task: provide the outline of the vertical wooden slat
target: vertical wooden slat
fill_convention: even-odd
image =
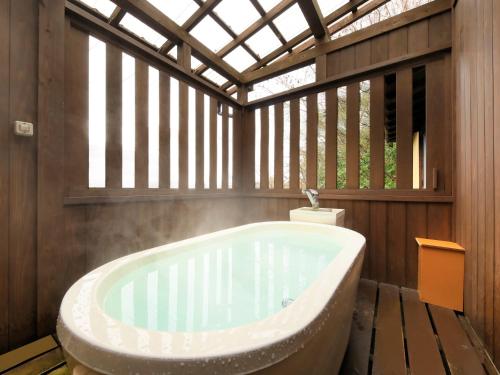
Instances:
[[[9,303],[2,308],[9,308],[9,346],[13,347],[26,343],[35,337],[36,333],[36,197],[37,178],[36,159],[36,137],[25,138],[12,136],[10,140],[10,147],[9,236]],[[38,2],[11,1],[10,14],[11,18],[10,49],[10,78],[8,82],[10,93],[10,117],[4,126],[18,120],[36,123],[37,110]],[[84,46],[88,48],[88,41]]]
[[[160,71],[159,74],[159,188],[170,188],[170,77],[164,72]]]
[[[196,98],[195,96],[196,104],[196,147],[196,181],[195,186],[197,190],[203,190],[204,186],[204,137],[209,136],[208,134],[204,135],[204,95],[202,91],[196,90]]]
[[[408,28],[399,28],[401,29],[394,30],[388,33],[388,43],[389,49],[388,47],[389,58],[396,58],[407,54],[408,46]]]
[[[283,144],[284,118],[283,103],[279,103],[275,105],[275,144],[274,151],[275,149],[274,162],[274,189],[280,190],[283,189]]]
[[[412,144],[413,140],[412,117],[412,69],[405,69],[396,73],[396,133],[397,155],[396,184],[398,189],[408,189],[412,188],[413,170],[413,159],[412,155],[413,149]]]
[[[306,169],[306,179],[308,188],[316,188],[317,186],[318,151],[318,144],[317,140],[318,136],[318,105],[317,101],[318,99],[317,94],[312,94],[307,97],[307,129],[306,140],[307,144],[306,149],[307,154],[306,161],[307,164]]]
[[[0,153],[0,238],[4,238],[0,243],[0,304],[3,306],[8,306],[8,246],[9,242],[8,235],[9,189],[9,146],[10,131],[9,127],[1,125],[0,128]],[[0,82],[9,82],[10,68],[9,64],[10,36],[10,1],[5,1],[0,3],[0,67]],[[8,348],[8,309],[4,308],[0,310],[0,352],[5,352]],[[9,116],[9,85],[5,84],[0,85],[0,121],[3,123],[8,122]]]
[[[222,107],[222,189],[228,189],[228,107],[225,103]]]
[[[415,239],[416,237],[427,238],[427,204],[423,203],[408,203],[406,207],[406,281],[406,285],[410,288],[417,289],[418,258],[418,247]]]
[[[60,157],[64,152],[64,61],[65,53],[64,39],[65,33],[64,0],[56,0],[49,2],[39,2],[38,7],[38,78],[37,123],[38,127],[37,168],[37,194],[36,267],[33,271],[37,276],[36,291],[37,311],[36,334],[41,337],[52,333],[54,329],[54,322],[57,318],[60,303],[66,290],[75,280],[74,272],[69,272],[78,260],[79,252],[66,246],[64,230],[53,230],[65,222],[65,216],[63,203],[64,191],[64,159]],[[54,262],[58,257],[66,259],[64,263]]]
[[[370,188],[375,189],[384,189],[384,155],[385,131],[384,122],[385,118],[384,111],[384,76],[379,76],[372,79],[370,83]]]
[[[212,96],[210,99],[210,162],[210,179],[209,177],[210,185],[210,189],[215,190],[217,187],[217,101]]]
[[[295,191],[299,189],[299,165],[300,131],[300,103],[298,99],[294,99],[290,101],[290,174],[289,172],[290,180],[290,190]]]
[[[429,62],[426,66],[426,124],[427,128],[426,132],[427,140],[426,156],[427,162],[427,188],[433,190],[433,170],[436,169],[438,173],[437,190],[451,192],[451,174],[450,170],[451,162],[449,157],[451,137],[451,125],[449,115],[449,91],[448,71],[450,67],[448,59],[444,58],[440,60]]]
[[[269,107],[263,107],[260,112],[261,114],[261,134],[260,151],[261,155],[260,162],[260,190],[267,190],[269,187]]]
[[[359,189],[359,177],[360,173],[359,168],[360,164],[359,149],[360,123],[359,125],[360,100],[359,83],[355,83],[347,86],[347,102],[346,149],[346,187],[349,189]]]
[[[369,242],[371,247],[369,251],[370,257],[370,273],[374,279],[381,282],[387,280],[387,247],[386,249],[388,231],[387,224],[387,204],[384,202],[370,202],[370,238]]]
[[[179,190],[186,190],[188,187],[188,131],[189,109],[189,103],[188,86],[184,81],[179,81],[179,152]]]
[[[418,52],[424,50],[428,47],[428,20],[426,19],[413,24],[408,27],[408,52],[413,53]]]
[[[66,24],[65,49],[65,159],[65,166],[64,170],[66,189],[68,191],[74,189],[84,189],[88,187],[88,164],[89,160],[88,147],[88,113],[89,105],[88,101],[89,47],[89,36],[78,29],[72,28],[69,22]]]
[[[242,145],[244,154],[241,163],[242,166],[243,184],[245,191],[252,191],[255,187],[255,111],[248,111],[246,110],[242,112],[243,118],[243,124],[241,144]]]
[[[244,170],[242,163],[243,127],[243,111],[239,109],[233,109],[233,172],[233,180],[232,184],[235,191],[241,189]]]
[[[122,188],[122,83],[122,51],[113,45],[108,43],[106,46],[106,173],[106,188]]]
[[[148,150],[149,149],[148,118],[148,65],[144,62],[136,58],[135,63],[135,141],[136,145],[135,150],[135,188],[148,188],[148,161],[149,157]]]
[[[399,202],[388,203],[387,220],[387,228],[388,232],[387,241],[387,281],[392,284],[399,285],[406,285],[406,265],[405,261],[406,235],[406,220],[405,203]]]
[[[335,189],[337,182],[337,138],[338,104],[337,89],[335,88],[326,91],[326,114],[325,145],[325,189]]]

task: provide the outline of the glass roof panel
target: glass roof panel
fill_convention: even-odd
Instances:
[[[280,16],[276,18],[274,22],[287,41],[291,39],[309,27],[301,11],[299,6],[295,4],[284,12]]]
[[[179,25],[181,25],[200,7],[192,0],[148,0],[149,4],[150,3],[175,22]]]
[[[82,3],[88,6],[89,7],[94,9],[108,18],[110,17],[117,5],[113,3],[109,0],[78,0]]]
[[[219,86],[223,85],[226,81],[227,83],[227,79],[215,71],[211,69],[207,69],[202,75]]]
[[[191,68],[192,70],[196,70],[198,67],[202,65],[202,62],[193,56],[191,58]]]
[[[232,66],[239,72],[241,72],[251,65],[257,61],[255,60],[243,47],[239,46],[236,48],[223,58],[226,62]]]
[[[322,15],[325,17],[332,13],[334,11],[341,7],[343,5],[349,2],[349,0],[318,0],[318,4],[321,10]]]
[[[214,10],[228,26],[230,26],[235,33],[239,34],[254,22],[258,20],[260,16],[256,9],[249,0],[223,0]]]
[[[257,0],[264,9],[267,12],[276,6],[282,0]]]
[[[202,21],[192,30],[191,29],[191,34],[197,39],[204,44],[210,49],[215,52],[216,52],[232,40],[231,36],[219,25],[210,17],[204,17]]]
[[[166,38],[133,16],[127,13],[124,17],[120,23],[120,25],[138,36],[142,38],[151,44],[157,47],[161,47],[167,40]]]
[[[256,53],[261,57],[267,56],[268,54],[276,49],[281,46],[281,43],[269,26],[266,26],[260,30],[246,41],[247,45]]]
[[[173,58],[177,60],[177,46],[173,46],[173,47],[168,53],[168,55],[172,56]]]

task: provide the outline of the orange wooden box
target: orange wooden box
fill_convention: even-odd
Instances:
[[[418,291],[421,300],[425,302],[463,312],[464,263],[465,249],[456,243],[446,241],[442,241],[420,238],[415,238],[419,246],[418,267]]]

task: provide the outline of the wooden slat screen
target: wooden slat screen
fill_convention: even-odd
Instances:
[[[128,56],[118,47],[112,44],[99,42],[105,49],[105,56],[97,56],[106,63],[105,88],[101,98],[89,97],[89,86],[94,78],[89,76],[89,62],[96,57],[90,53],[89,35],[67,24],[66,58],[68,62],[66,73],[66,101],[70,115],[66,124],[65,138],[67,153],[65,160],[65,181],[67,195],[83,197],[94,189],[107,189],[106,197],[125,186],[129,190],[138,189],[142,195],[155,192],[168,193],[179,179],[176,191],[185,192],[190,190],[203,191],[228,190],[239,184],[239,175],[232,181],[234,168],[241,172],[241,129],[241,113],[198,90],[191,89],[186,82],[175,80],[165,71],[159,72],[140,59]],[[88,128],[91,122],[96,129],[97,121],[89,111],[90,102],[96,107],[99,100],[104,100],[105,152],[102,156],[95,147],[96,139],[90,139]],[[95,171],[105,171],[105,186],[89,187],[90,160]],[[130,141],[135,137],[132,153],[121,144],[126,139]],[[209,163],[205,163],[205,138],[209,139]],[[123,131],[124,121],[132,125],[132,135]],[[178,153],[178,165],[172,166],[171,152]],[[133,170],[125,169],[124,162],[135,165]],[[127,78],[133,87],[125,89],[124,83]],[[125,93],[132,106],[123,103]],[[209,173],[209,185],[205,184],[205,173]],[[129,69],[124,72],[125,55]],[[218,154],[223,157],[218,169]],[[217,126],[219,122],[223,125],[219,134]],[[217,186],[217,181],[222,181],[222,186]],[[178,176],[170,173],[178,170]],[[231,123],[231,138],[228,130]],[[124,184],[124,173],[128,182]],[[178,139],[171,138],[178,135]]]
[[[424,187],[421,174],[426,171],[427,188],[444,193],[449,192],[451,168],[448,161],[449,145],[451,141],[450,126],[447,111],[448,102],[445,95],[449,90],[443,69],[445,60],[439,59],[422,65],[399,68],[394,72],[368,77],[368,80],[351,81],[345,86],[332,87],[323,92],[310,94],[299,99],[293,98],[286,102],[260,106],[261,130],[260,150],[256,150],[260,156],[260,165],[256,171],[260,179],[260,189],[266,191],[282,190],[285,185],[287,191],[298,192],[301,185],[326,191],[345,189],[350,191],[395,189],[402,190],[418,190]],[[268,135],[274,133],[274,155],[268,155]],[[283,160],[284,144],[290,144],[290,160]],[[269,112],[272,107],[275,112],[274,128],[269,128]],[[283,108],[285,103],[290,106],[290,119],[284,119]],[[426,116],[413,112],[425,107],[421,100],[427,102]],[[290,128],[290,134],[283,138],[284,120]],[[274,171],[268,170],[268,158],[274,158]],[[289,165],[289,177],[284,180],[283,165]],[[319,94],[324,95],[325,105],[318,105]],[[274,187],[268,187],[269,177],[274,178]],[[422,68],[427,71],[426,80],[422,78]],[[345,179],[345,186],[337,179],[337,175]],[[338,168],[345,165],[345,175]],[[438,186],[432,187],[436,179],[436,169]],[[346,144],[340,147],[339,143],[345,139]],[[301,129],[301,121],[307,124]],[[339,126],[345,122],[345,129]],[[442,149],[438,145],[445,145]]]

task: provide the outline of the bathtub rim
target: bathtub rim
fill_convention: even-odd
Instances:
[[[312,326],[321,326],[321,319],[327,318],[323,312],[332,301],[341,283],[359,259],[363,257],[366,240],[361,234],[348,229],[323,224],[282,221],[269,221],[249,224],[222,230],[134,253],[109,262],[99,267],[80,278],[65,294],[60,310],[57,327],[57,331],[63,347],[70,355],[89,368],[106,373],[107,369],[116,368],[116,363],[107,365],[101,362],[108,358],[122,356],[138,362],[147,360],[156,364],[181,365],[183,370],[188,370],[193,365],[201,371],[210,360],[210,366],[217,365],[222,370],[236,371],[233,367],[223,366],[228,359],[232,360],[231,364],[237,364],[239,359],[245,360],[249,354],[272,349],[278,354],[252,361],[253,365],[243,364],[239,369],[245,373],[262,369],[282,360],[297,351],[313,334]],[[320,273],[317,277],[301,294],[294,303],[282,310],[261,320],[240,326],[216,331],[194,332],[193,333],[154,331],[127,325],[106,315],[98,302],[101,283],[109,274],[142,258],[146,258],[164,251],[180,251],[191,244],[249,229],[268,225],[275,226],[290,226],[305,227],[344,235],[341,241],[342,248],[332,261]],[[148,335],[169,335],[182,341],[182,336],[188,335],[201,337],[201,335],[216,336],[220,342],[226,342],[224,336],[233,335],[246,339],[241,333],[265,333],[274,327],[276,321],[281,320],[281,332],[268,339],[260,339],[245,343],[236,348],[228,346],[209,353],[193,351],[179,355],[181,351],[167,354],[163,352],[148,353],[138,352],[136,347],[115,348],[112,343],[85,336],[70,315],[78,289],[87,280],[93,280],[95,285],[91,287],[91,303],[94,307],[91,313],[97,313],[98,318],[102,323],[111,321],[121,330],[138,332]],[[285,315],[303,316],[304,305],[307,305],[305,316],[292,322]],[[88,359],[101,358],[99,366],[92,365]],[[233,336],[228,342],[235,341]],[[136,371],[130,368],[126,371]]]

